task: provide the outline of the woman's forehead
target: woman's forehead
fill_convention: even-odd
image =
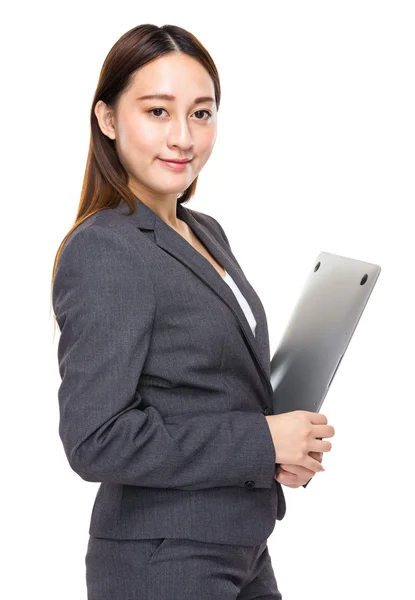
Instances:
[[[213,82],[208,72],[196,59],[182,54],[169,54],[151,61],[136,71],[133,76],[130,88],[130,93],[136,93],[138,98],[153,95],[164,95],[163,100],[173,102],[182,99],[186,100],[193,95],[192,101],[202,97],[202,101],[214,100],[214,89]]]

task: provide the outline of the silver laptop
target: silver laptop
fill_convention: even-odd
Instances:
[[[381,270],[379,265],[374,264],[325,252],[321,252],[316,259],[295,307],[281,341],[271,360],[271,384],[274,391],[273,396],[274,413],[278,414],[296,410],[319,411],[377,280]]]

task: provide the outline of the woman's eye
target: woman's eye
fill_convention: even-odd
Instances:
[[[154,111],[163,111],[168,112],[164,110],[166,109],[160,108],[154,108],[149,110],[146,112],[153,114],[154,117],[158,118],[162,115],[158,115],[154,114]],[[211,118],[212,114],[210,111],[206,110],[199,110],[194,113],[194,114],[199,113],[205,113],[207,114],[207,118],[206,119],[202,119],[198,118],[197,120],[207,120],[210,116]]]
[[[208,115],[207,118],[211,117],[213,115],[209,112],[211,111],[203,110],[199,110],[194,114],[199,113],[206,113]],[[204,120],[204,119],[197,119],[200,120]],[[205,121],[206,120],[208,119],[205,119]]]
[[[153,111],[162,111],[166,109],[158,108],[153,108],[155,109],[151,109],[148,111],[146,112],[153,113]],[[155,116],[160,116],[158,115],[152,115]]]

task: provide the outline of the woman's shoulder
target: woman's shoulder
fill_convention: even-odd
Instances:
[[[105,208],[100,210],[89,216],[76,227],[71,233],[66,240],[62,250],[62,254],[68,251],[69,248],[78,248],[88,252],[94,247],[108,246],[129,247],[136,245],[142,236],[136,234],[141,232],[134,224],[127,219],[115,209],[109,208]]]
[[[145,293],[152,300],[153,291],[151,277],[148,270],[144,253],[140,252],[142,244],[133,241],[140,238],[136,233],[131,237],[123,232],[123,228],[128,227],[124,222],[121,227],[116,215],[100,216],[104,211],[99,211],[81,223],[67,238],[61,252],[56,268],[53,284],[52,297],[53,306],[56,316],[62,301],[70,298],[74,299],[76,294],[84,295],[90,292],[99,303],[101,295],[114,294],[114,297],[120,297],[128,293],[139,293],[142,297]]]

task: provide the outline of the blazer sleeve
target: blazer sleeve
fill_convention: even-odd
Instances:
[[[52,304],[60,331],[58,359],[61,382],[58,389],[59,411],[59,433],[70,467],[85,480],[93,482],[106,482],[139,486],[193,490],[226,486],[244,486],[247,481],[253,482],[257,488],[271,488],[274,484],[275,452],[271,434],[264,414],[260,411],[234,411],[203,414],[196,413],[165,417],[153,406],[141,407],[142,399],[137,389],[140,377],[150,346],[156,307],[156,299],[149,270],[138,250],[124,237],[116,231],[93,224],[73,233],[64,246],[58,263],[52,288]]]

